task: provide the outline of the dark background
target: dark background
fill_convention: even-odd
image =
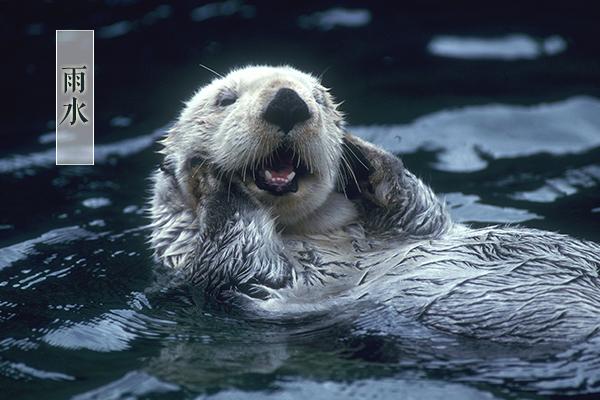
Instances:
[[[232,13],[196,22],[190,16],[201,2],[179,1],[28,2],[22,1],[0,2],[3,96],[0,163],[0,398],[65,398],[105,387],[96,398],[117,397],[144,387],[144,381],[129,380],[130,373],[147,369],[164,381],[180,385],[180,390],[165,398],[187,398],[231,388],[272,391],[282,382],[294,381],[319,391],[335,381],[348,393],[364,378],[377,398],[378,377],[399,377],[406,369],[414,396],[427,398],[430,378],[441,392],[447,388],[439,383],[468,382],[504,399],[524,398],[521,391],[538,383],[558,394],[599,392],[588,387],[587,376],[597,377],[595,359],[574,348],[566,359],[556,359],[557,348],[532,355],[525,366],[514,353],[477,343],[457,342],[458,357],[448,357],[427,337],[418,345],[410,324],[396,337],[349,337],[341,326],[329,329],[250,324],[223,312],[215,317],[178,296],[151,300],[152,309],[139,305],[155,268],[146,240],[148,219],[144,211],[150,186],[148,177],[160,160],[152,133],[175,119],[185,100],[214,77],[200,63],[222,73],[250,63],[289,64],[320,76],[340,101],[351,125],[404,124],[439,110],[458,116],[460,106],[497,103],[507,114],[515,110],[505,104],[537,105],[555,102],[563,107],[571,96],[588,95],[587,101],[597,106],[600,95],[600,14],[594,1],[352,2],[228,2]],[[406,166],[442,195],[455,193],[451,212],[462,211],[471,225],[505,224],[506,208],[533,213],[540,218],[518,220],[522,225],[570,234],[578,238],[600,241],[600,146],[572,154],[527,153],[512,157],[486,158],[487,166],[473,172],[436,169],[437,153],[423,149],[401,155]],[[55,125],[55,29],[95,29],[95,142],[113,152],[91,166],[54,167],[52,137]],[[539,40],[558,34],[568,44],[564,53],[525,60],[464,60],[432,56],[426,46],[435,35],[501,37],[517,32]],[[369,10],[372,21],[361,27],[305,28],[298,22],[304,16],[338,7]],[[514,194],[545,189],[558,195],[551,202],[517,199]],[[272,372],[261,365],[281,353],[282,342],[292,357]],[[540,131],[532,111],[522,125],[532,139]],[[74,378],[70,381],[37,376],[36,371],[58,372]],[[556,132],[574,133],[581,122],[574,118]],[[443,149],[458,142],[444,143],[432,132],[425,133]],[[465,398],[453,383],[447,398]],[[472,119],[462,117],[463,127],[468,130]],[[487,133],[507,134],[491,125]],[[115,117],[126,117],[128,123],[116,124]],[[532,141],[510,142],[516,148]],[[111,343],[118,345],[109,352],[102,350]],[[136,149],[133,141],[147,140]]]
[[[337,98],[345,101],[343,108],[352,124],[405,122],[432,110],[471,104],[497,102],[526,104],[565,98],[572,94],[600,95],[600,15],[596,2],[572,1],[550,2],[497,1],[457,2],[451,1],[389,2],[321,1],[244,3],[245,11],[194,22],[189,13],[202,2],[180,1],[169,3],[169,14],[165,19],[157,15],[165,3],[160,1],[107,0],[103,2],[6,2],[1,5],[0,24],[3,40],[2,76],[11,94],[5,97],[1,150],[7,151],[34,142],[37,136],[53,129],[55,94],[55,29],[96,29],[95,55],[96,67],[96,142],[102,142],[115,135],[127,135],[129,130],[139,132],[165,124],[176,116],[182,101],[190,97],[196,88],[212,79],[212,75],[198,65],[204,64],[220,72],[251,63],[289,64],[316,74],[325,72],[324,83],[333,89]],[[511,32],[528,34],[538,39],[559,33],[567,42],[567,50],[559,55],[531,60],[506,62],[447,59],[428,55],[425,45],[437,34],[474,35],[480,37],[504,35]],[[298,17],[335,7],[364,8],[371,11],[371,23],[358,28],[304,29],[298,25]],[[102,28],[125,20],[129,28],[127,34],[103,39]],[[118,115],[131,117],[133,122],[128,129],[109,128],[109,119]]]

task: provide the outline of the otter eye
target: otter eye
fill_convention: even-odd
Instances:
[[[228,106],[236,102],[237,98],[235,97],[228,97],[226,98],[221,99],[218,101],[218,105],[223,107]]]
[[[228,106],[236,102],[238,98],[238,97],[235,93],[227,92],[223,92],[225,93],[221,93],[217,99],[217,100],[216,104],[219,106],[224,107]]]

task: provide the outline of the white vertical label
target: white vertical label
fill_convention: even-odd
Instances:
[[[56,30],[56,165],[94,165],[94,30]]]

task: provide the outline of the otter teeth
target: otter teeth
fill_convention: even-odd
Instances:
[[[294,178],[296,174],[295,171],[290,172],[287,176],[283,177],[284,176],[273,176],[273,174],[270,170],[266,169],[265,168],[264,173],[266,180],[272,183],[279,183],[277,184],[287,183],[291,182]]]

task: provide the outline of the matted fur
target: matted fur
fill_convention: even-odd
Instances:
[[[344,131],[344,120],[330,94],[314,77],[289,67],[249,67],[234,71],[200,89],[187,104],[168,136],[163,141],[165,158],[162,168],[154,173],[151,243],[158,261],[182,273],[186,279],[204,289],[210,298],[231,301],[252,312],[275,317],[317,311],[330,311],[364,302],[363,312],[384,307],[415,318],[444,331],[504,341],[533,341],[572,340],[598,335],[600,316],[600,245],[534,229],[507,227],[470,228],[452,222],[445,208],[429,187],[404,168],[399,158]],[[283,143],[293,149],[313,172],[300,180],[298,192],[276,197],[256,187],[251,171]],[[285,87],[294,89],[307,104],[312,117],[284,135],[260,117],[277,90]],[[223,99],[236,99],[232,105],[221,105]]]

